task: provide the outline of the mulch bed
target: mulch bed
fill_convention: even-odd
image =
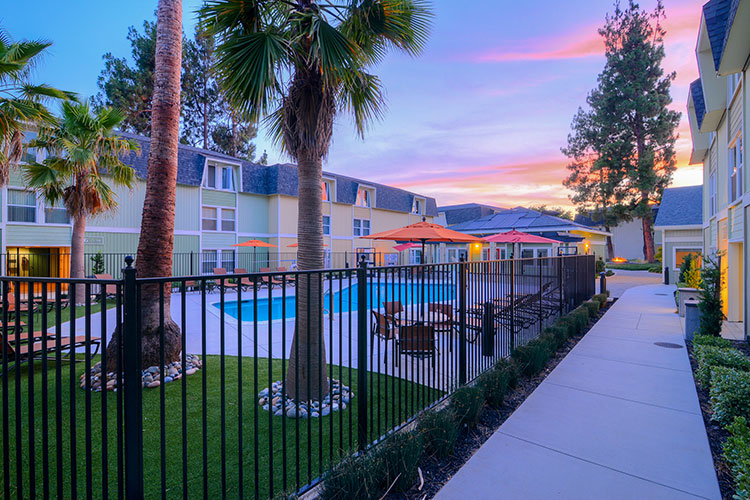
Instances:
[[[485,405],[480,421],[474,429],[464,429],[457,440],[454,452],[450,458],[442,460],[432,457],[423,456],[420,460],[419,465],[424,478],[424,484],[420,490],[418,485],[404,493],[387,495],[389,499],[422,500],[433,498],[448,481],[473,455],[482,445],[524,401],[593,326],[596,322],[590,322],[582,334],[570,338],[549,361],[541,373],[533,377],[521,376],[515,389],[509,391],[501,408],[497,410]],[[600,310],[597,322],[611,304],[607,307]]]
[[[725,460],[723,454],[723,445],[729,434],[722,426],[711,419],[712,412],[711,408],[709,391],[704,388],[695,380],[696,391],[697,392],[705,426],[707,433],[716,472],[722,496],[722,498],[733,498],[735,493],[735,486],[729,465]],[[750,356],[750,348],[747,343],[739,341],[732,341],[733,346],[742,352],[747,356]],[[688,349],[691,367],[694,373],[697,369],[697,363],[694,356],[692,344],[688,344]]]

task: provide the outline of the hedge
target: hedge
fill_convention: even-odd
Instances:
[[[698,364],[698,368],[696,372],[696,378],[704,387],[708,388],[711,384],[712,370],[713,367],[725,367],[734,368],[743,371],[750,371],[750,361],[741,352],[736,349],[730,348],[724,348],[706,345],[698,345],[694,347],[694,353]]]

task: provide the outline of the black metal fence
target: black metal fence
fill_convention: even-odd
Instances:
[[[338,461],[381,440],[483,372],[518,346],[537,336],[545,326],[594,294],[594,257],[588,256],[558,257],[432,265],[371,267],[365,262],[353,268],[304,272],[231,274],[218,278],[199,276],[140,279],[132,266],[123,270],[123,279],[84,280],[2,277],[1,381],[2,387],[2,498],[271,498],[282,492],[308,491]],[[122,341],[104,349],[114,332],[122,333]],[[288,398],[305,393],[314,399]],[[173,336],[172,320],[181,334]]]

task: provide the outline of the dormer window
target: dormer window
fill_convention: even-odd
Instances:
[[[331,194],[331,186],[329,182],[325,181],[323,181],[321,185],[322,189],[322,201],[332,201]]]
[[[232,167],[226,166],[220,166],[209,164],[207,167],[203,185],[207,188],[218,189],[230,191],[235,191],[234,170]]]
[[[424,200],[419,198],[414,198],[413,202],[412,211],[413,214],[422,215],[424,210]]]
[[[368,189],[359,187],[358,189],[355,204],[357,206],[364,207],[368,208],[371,207],[371,193]]]

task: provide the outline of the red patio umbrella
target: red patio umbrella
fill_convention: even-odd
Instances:
[[[554,244],[559,242],[555,240],[548,238],[519,231],[514,229],[504,233],[500,233],[483,238],[484,241],[498,243],[505,243],[512,244],[513,256],[515,256],[515,243],[550,243]]]
[[[399,252],[412,248],[421,246],[417,243],[409,242],[401,244],[400,244],[393,247],[393,249]]]
[[[261,240],[253,239],[247,241],[231,245],[231,246],[236,247],[251,247],[254,249],[253,254],[253,266],[257,267],[257,247],[268,248],[276,248],[278,246]]]

